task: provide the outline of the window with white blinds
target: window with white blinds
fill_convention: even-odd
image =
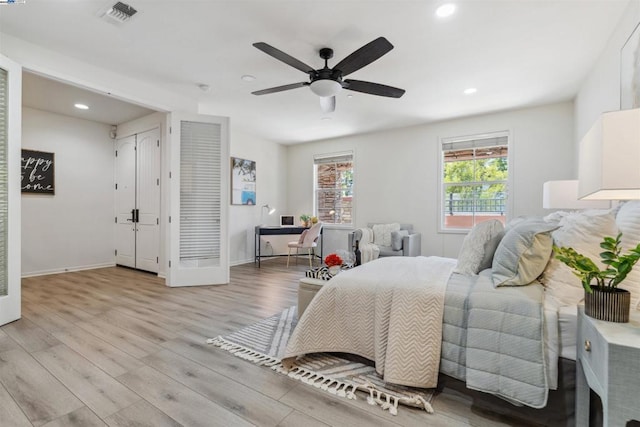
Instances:
[[[208,260],[215,261],[220,259],[221,233],[220,226],[222,202],[221,197],[221,128],[220,124],[181,121],[180,182],[180,261],[199,260]]]
[[[0,68],[0,296],[6,296],[8,291],[8,273],[7,269],[8,247],[8,174],[7,170],[8,166],[7,161],[8,129],[8,74],[6,70]]]

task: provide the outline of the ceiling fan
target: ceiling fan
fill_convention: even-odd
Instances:
[[[309,86],[314,93],[320,97],[321,108],[325,112],[335,112],[336,95],[341,89],[345,89],[375,95],[395,98],[399,98],[404,94],[405,90],[381,84],[364,81],[348,79],[343,80],[344,77],[362,68],[378,59],[393,49],[393,45],[384,37],[379,37],[350,54],[332,68],[328,68],[328,60],[333,57],[333,50],[329,48],[323,48],[319,50],[319,56],[326,61],[323,69],[314,69],[308,65],[268,44],[263,42],[254,43],[253,46],[267,54],[309,75],[309,81],[290,84],[252,92],[255,95],[263,95]]]

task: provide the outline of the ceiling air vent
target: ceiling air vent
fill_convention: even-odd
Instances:
[[[121,24],[127,22],[130,18],[138,12],[131,6],[121,2],[117,2],[106,10],[104,17],[114,21]]]

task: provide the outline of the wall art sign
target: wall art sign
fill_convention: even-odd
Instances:
[[[232,157],[231,158],[231,205],[256,205],[256,163],[255,161]]]
[[[620,107],[622,110],[636,108],[640,107],[640,22],[634,30],[621,49],[620,77],[621,77]]]
[[[27,193],[54,194],[55,190],[54,171],[54,153],[22,149],[21,174],[21,189],[22,193]]]

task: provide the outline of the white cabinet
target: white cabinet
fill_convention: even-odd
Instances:
[[[116,183],[115,188],[116,220],[116,264],[157,273],[159,268],[160,204],[160,132],[157,128],[148,131],[117,140],[116,145]]]

